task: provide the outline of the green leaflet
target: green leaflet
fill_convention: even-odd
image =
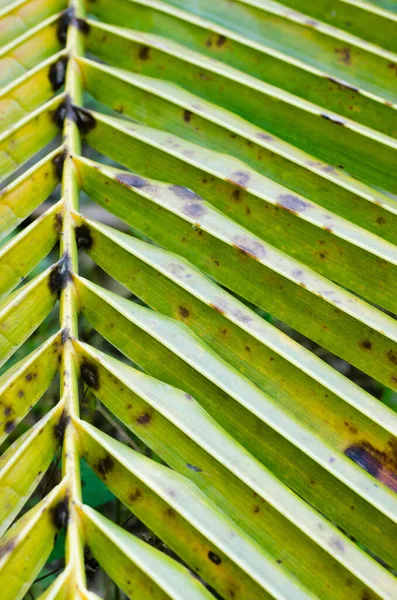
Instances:
[[[0,380],[0,401],[2,409],[1,426],[2,432],[0,436],[0,443],[14,429],[16,425],[31,409],[47,389],[57,370],[60,345],[60,340],[58,336],[53,336],[32,353],[4,373]]]
[[[62,414],[63,405],[59,404],[13,444],[0,458],[0,508],[2,516],[0,535],[4,533],[23,507],[31,494],[40,482],[52,460],[58,444],[62,442],[62,430],[64,422]]]
[[[34,579],[41,569],[48,557],[54,544],[54,536],[61,528],[67,524],[67,514],[65,510],[65,487],[62,483],[55,488],[38,504],[23,516],[20,520],[16,522],[1,540],[0,547],[0,583],[4,600],[19,600],[24,597]],[[23,577],[20,576],[23,569]]]
[[[228,64],[272,85],[304,98],[313,103],[389,135],[393,135],[392,108],[379,99],[368,95],[341,80],[331,78],[323,71],[309,67],[303,62],[293,60],[287,55],[272,51],[269,47],[254,43],[224,27],[220,27],[163,3],[156,3],[155,7],[128,0],[117,0],[117,10],[109,10],[109,6],[101,2],[95,5],[96,14],[106,15],[107,20],[124,28],[127,24],[132,28],[159,35],[166,31],[175,41],[212,58]],[[141,60],[139,56],[133,61],[137,44],[134,40],[134,32],[112,27],[96,21],[90,21],[90,29],[87,41],[88,48],[97,56],[116,66],[135,71],[145,67],[146,63]],[[151,63],[162,55],[152,49],[150,53]]]
[[[394,33],[397,23],[396,17],[390,13],[375,8],[368,3],[356,3],[352,1],[337,0],[332,2],[328,0],[321,0],[315,3],[308,0],[286,0],[285,4],[295,9],[310,15],[337,28],[343,29],[350,33],[395,52],[397,51],[397,45]],[[387,7],[387,0],[386,0],[384,8],[392,9],[391,6]],[[312,26],[316,26],[315,21]],[[378,3],[381,5],[382,0]]]
[[[0,172],[0,178],[3,179],[54,139],[59,130],[58,124],[55,115],[64,98],[58,96],[19,121],[14,127],[4,133],[0,137],[0,157],[1,161]]]
[[[0,440],[5,450],[0,460],[0,585],[4,599],[93,600],[114,595],[112,587],[91,592],[90,557],[94,558],[127,596],[178,600],[219,597],[225,600],[393,600],[397,595],[397,417],[389,397],[397,387],[396,119],[397,89],[396,0],[115,0],[0,0],[0,241]],[[62,571],[43,578],[61,558]],[[48,493],[48,485],[59,472],[61,483]],[[106,517],[92,509],[106,503]],[[56,334],[46,337],[43,319]],[[50,401],[59,379],[59,400]],[[146,544],[135,536],[151,531]],[[51,258],[59,241],[59,260]],[[42,481],[52,461],[55,469]]]
[[[216,590],[230,597],[232,589],[236,598],[268,598],[269,594],[265,591],[268,586],[279,588],[279,594],[291,594],[295,598],[309,598],[309,594],[283,575],[280,567],[275,571],[273,563],[264,551],[246,535],[192,484],[169,469],[155,463],[120,444],[88,424],[80,421],[79,426],[83,455],[92,467],[122,502],[133,509],[135,514],[194,570],[199,571]]]
[[[186,56],[191,52],[176,44],[173,61],[168,56],[158,67],[143,69],[143,74],[130,73],[126,71],[101,65],[85,69],[88,91],[99,101],[147,125],[161,128],[177,134],[186,129],[192,141],[200,139],[208,144],[208,129],[199,116],[202,107],[201,100],[213,102],[212,118],[216,122],[227,119],[229,111],[236,113],[258,128],[262,136],[275,135],[336,167],[345,169],[348,173],[362,181],[394,193],[397,189],[391,170],[397,155],[397,140],[329,112],[229,67],[216,68],[210,59],[192,58],[192,70],[176,56]],[[147,34],[139,34],[140,42],[135,49],[135,54],[139,57],[140,48],[147,47]],[[162,39],[150,41],[161,53],[164,46]],[[193,116],[190,120],[184,119],[184,110],[191,112]],[[371,158],[375,153],[377,157],[376,168]],[[171,44],[167,41],[167,49]]]
[[[145,201],[143,189],[132,205],[126,207],[137,229],[159,244],[183,256],[223,285],[286,322],[291,326],[391,387],[396,386],[397,328],[393,320],[308,269],[304,270],[301,264],[288,258],[219,213],[206,204],[192,192],[178,186],[169,186],[163,200],[169,199],[170,211],[157,204]],[[89,252],[102,266],[112,260],[105,255],[100,257],[95,242]],[[121,239],[128,245],[136,241],[114,232],[116,239]],[[347,330],[352,344],[347,349],[344,341]],[[113,276],[118,265],[105,265]],[[101,190],[96,189],[94,199],[101,199]],[[112,234],[112,230],[98,226],[100,230]],[[167,234],[171,227],[173,234],[172,238]],[[123,219],[132,222],[123,212]],[[223,306],[218,304],[219,311],[224,310]],[[373,362],[376,355],[380,362]],[[121,274],[121,282],[126,281]],[[332,322],[332,329],[327,323]]]
[[[241,0],[231,6],[228,0],[220,0],[215,4],[208,0],[200,0],[199,5],[193,0],[166,0],[167,3],[209,19],[213,22],[226,26],[252,40],[267,44],[274,49],[285,53],[296,59],[304,61],[314,67],[326,70],[329,74],[345,80],[393,102],[397,85],[389,68],[390,60],[394,60],[395,55],[355,37],[320,23],[314,27],[310,18],[306,14],[298,13],[279,3],[268,0]],[[391,0],[375,0],[382,2]]]
[[[0,269],[2,273],[2,278],[0,284],[0,297],[9,292],[19,284],[30,272],[50,251],[57,241],[62,223],[63,203],[61,200],[52,207],[32,224],[26,228],[18,235],[14,237],[5,245],[0,250]]]
[[[62,10],[66,7],[66,0],[17,0],[9,2],[7,6],[0,11],[0,44],[3,45],[13,40],[25,32],[30,28],[40,23],[45,19]]]
[[[141,174],[166,180],[172,177],[218,205],[226,213],[234,212],[234,218],[250,223],[254,221],[255,200],[251,194],[267,201],[270,196],[266,193],[272,184],[261,173],[329,210],[394,243],[397,224],[397,210],[394,200],[368,187],[325,164],[273,137],[268,142],[255,136],[255,130],[249,132],[236,127],[237,133],[223,134],[219,127],[215,131],[216,149],[224,138],[220,150],[226,151],[237,144],[239,148],[234,150],[244,161],[212,151],[174,135],[136,123],[132,124],[95,113],[96,125],[87,135],[88,142],[101,152]],[[246,173],[250,177],[248,188],[242,185],[241,173]],[[243,145],[240,132],[248,138]],[[328,222],[324,227],[330,228]]]
[[[252,203],[244,212],[245,218],[240,214],[236,219],[265,241],[331,279],[338,282],[375,303],[391,310],[397,310],[397,302],[394,291],[394,283],[397,278],[397,251],[394,245],[388,244],[347,223],[309,203],[304,198],[290,195],[288,189],[277,186],[275,190],[269,190],[270,204]],[[182,187],[145,179],[119,170],[107,168],[92,162],[80,159],[77,163],[81,177],[81,185],[89,196],[108,210],[150,237],[157,234],[144,223],[137,212],[149,212],[150,208],[146,205],[141,207],[134,193],[141,195],[148,200],[183,217],[191,215],[195,226],[211,233],[222,228],[221,223],[225,224],[223,230],[230,229],[228,221],[213,211],[208,219],[202,217],[208,208],[211,212],[212,206],[194,204],[195,199],[198,203],[202,199],[191,192],[185,191],[185,199],[191,200],[190,214],[186,207],[178,210],[177,202],[173,202],[172,191],[182,199],[183,191]],[[300,269],[301,265],[296,264],[295,272],[300,271],[299,285],[305,286],[306,272]],[[308,215],[315,213],[310,224],[299,217],[307,211]],[[247,249],[249,244],[246,230],[235,235],[246,240]],[[230,217],[234,217],[235,201],[229,211]],[[341,255],[345,261],[341,270]]]
[[[59,181],[58,175],[61,170],[63,157],[62,148],[58,148],[33,165],[33,166],[4,188],[0,194],[0,240],[5,237],[14,229],[36,208],[49,196]]]
[[[382,554],[394,545],[393,534],[388,543],[385,536],[390,532],[391,522],[386,518],[384,527],[379,524],[385,519],[379,512],[375,521],[375,514],[368,504],[338,481],[358,481],[348,463],[340,465],[332,451],[313,436],[308,445],[308,432],[301,429],[311,403],[296,413],[301,419],[300,425],[287,414],[296,403],[290,397],[279,392],[277,399],[284,404],[288,412],[282,412],[252,385],[234,373],[231,369],[180,326],[172,326],[172,321],[148,313],[152,312],[117,298],[117,311],[110,311],[103,302],[98,304],[98,294],[114,305],[112,295],[90,285],[91,294],[95,288],[97,298],[93,299],[85,284],[79,282],[78,289],[83,311],[92,324],[98,326],[97,309],[102,317],[107,316],[98,330],[125,354],[154,375],[193,394],[213,417],[246,448],[283,481],[316,506],[360,539],[377,546],[378,552]],[[157,278],[155,300],[166,298],[182,302],[181,306],[188,307],[191,315],[189,320],[196,331],[212,345],[211,332],[227,332],[227,336],[221,335],[226,344],[230,342],[235,352],[239,345],[250,349],[249,356],[259,353],[259,364],[277,365],[281,356],[260,351],[265,349],[252,338],[246,336],[218,313],[218,318],[210,318],[204,304],[192,303],[181,290],[164,289]],[[350,413],[349,421],[336,423],[334,435],[328,438],[335,444],[337,435],[350,436],[350,440],[340,441],[340,449],[350,455],[350,448],[358,448],[357,442],[368,436],[376,448],[383,437],[390,464],[384,482],[392,486],[395,479],[392,454],[393,438],[378,428],[378,437],[371,437],[372,424]],[[318,413],[320,420],[312,427],[315,434],[321,429],[324,435],[328,427],[327,420],[333,418],[336,398],[329,390],[319,391]],[[372,401],[368,414],[384,423],[386,430],[391,425],[395,432],[395,417],[389,410],[382,416]],[[297,398],[306,397],[316,387],[307,383],[307,392],[303,391],[304,380],[295,378],[288,391]],[[241,322],[254,321],[255,315],[237,302],[234,310]],[[181,276],[195,277],[194,288],[205,293],[205,279],[202,283],[194,270],[179,271]],[[228,358],[245,373],[247,363],[229,352]],[[369,398],[357,398],[357,406],[364,410]],[[172,352],[163,351],[158,342],[167,346]],[[362,481],[361,493],[368,489],[366,482]],[[286,377],[279,379],[279,385],[285,387]],[[379,541],[379,527],[386,532]],[[324,405],[330,403],[329,412],[324,414]],[[341,406],[341,420],[348,410],[344,404],[345,414]],[[363,516],[372,510],[371,520]],[[310,456],[322,464],[325,469],[311,460]],[[257,326],[264,321],[257,317]],[[116,263],[122,264],[118,254]],[[225,349],[218,343],[217,350]],[[285,372],[290,374],[290,363]],[[202,376],[192,371],[193,366]],[[143,330],[156,339],[143,334]],[[131,321],[140,327],[133,328]],[[258,377],[256,372],[256,381],[263,383]],[[362,426],[367,430],[364,437]],[[174,273],[178,272],[175,262]],[[145,267],[141,262],[140,271]],[[294,447],[287,440],[293,441]]]
[[[61,44],[57,37],[57,30],[59,14],[50,17],[44,21],[4,46],[0,51],[0,85],[4,86],[12,81],[53,54],[61,50]]]
[[[185,568],[158,551],[128,533],[85,505],[82,510],[87,541],[94,555],[112,578],[125,593],[133,595],[144,594],[145,598],[164,600],[170,598],[184,600],[188,598],[192,600],[211,599],[211,595],[197,580],[193,578]]]
[[[61,87],[65,69],[66,69],[66,57],[64,52],[60,52],[39,64],[38,66],[30,70],[27,75],[23,75],[14,82],[3,89],[0,95],[0,132],[5,131],[19,120],[26,116],[32,111],[51,98],[57,90]]]
[[[334,548],[343,547],[343,565],[368,582],[377,580],[379,575],[369,575],[370,566],[361,555],[354,556],[354,549],[346,546],[347,541],[330,528],[327,532],[327,523],[319,524],[317,515],[306,510],[305,506],[264,469],[211,419],[200,409],[191,396],[148,377],[87,346],[78,344],[77,349],[79,353],[82,377],[89,383],[91,374],[95,372],[94,392],[116,416],[163,458],[166,463],[192,480],[254,539],[276,559],[281,557],[284,567],[319,595],[329,592],[329,583],[335,577],[335,589],[340,598],[340,581],[345,580],[364,594],[364,589],[358,581],[352,584],[351,573],[346,574],[335,562],[303,535],[299,528],[339,561],[340,557]],[[313,573],[327,572],[327,579],[313,578]],[[384,581],[384,593],[391,586],[391,581]],[[317,536],[320,529],[323,533],[322,539]]]
[[[31,281],[11,294],[0,305],[0,365],[2,365],[33,332],[49,313],[54,305],[57,297],[58,267],[46,270]]]

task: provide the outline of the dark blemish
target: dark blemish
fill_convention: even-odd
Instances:
[[[90,27],[88,23],[83,19],[79,18],[75,18],[72,23],[75,27],[85,35],[89,34],[90,28]]]
[[[363,340],[358,343],[360,347],[361,347],[367,350],[371,350],[372,348],[372,344],[369,340],[365,339],[367,340]]]
[[[75,228],[76,243],[78,248],[81,249],[88,250],[92,247],[93,243],[93,239],[92,237],[90,228],[85,224],[83,224]]]
[[[114,461],[110,455],[107,455],[107,456],[99,461],[95,467],[95,468],[99,473],[102,477],[104,479],[106,479],[108,473],[109,473],[113,470],[114,466]]]
[[[18,393],[18,397],[22,398],[24,396],[24,392],[23,390],[19,390]]]
[[[65,45],[67,37],[67,32],[68,28],[72,21],[74,17],[74,10],[72,6],[62,13],[58,22],[56,34],[57,38],[61,45]]]
[[[168,187],[172,191],[179,197],[188,200],[202,200],[201,197],[191,190],[185,187],[177,185],[172,185]]]
[[[338,86],[340,89],[347,89],[355,92],[359,92],[359,90],[358,88],[353,86],[346,82],[342,81],[340,81],[331,77],[326,76],[326,80],[327,79]]]
[[[1,559],[15,548],[16,544],[16,537],[13,537],[5,543],[1,545],[0,546],[0,559]]]
[[[205,207],[201,204],[197,203],[190,203],[183,206],[183,213],[190,217],[197,218],[201,217],[206,211]]]
[[[196,472],[202,472],[202,469],[189,463],[186,463],[186,467]]]
[[[83,380],[86,384],[96,390],[98,390],[100,386],[98,369],[96,365],[85,360],[80,367],[80,373]]]
[[[246,346],[245,349],[247,352],[250,352],[251,350],[249,346]]]
[[[340,125],[344,125],[345,123],[343,119],[335,115],[333,115],[321,114],[320,116],[325,119],[335,124]]]
[[[60,444],[62,444],[64,437],[65,431],[70,421],[70,415],[66,414],[65,410],[63,410],[58,422],[54,427],[53,429],[55,438],[57,439]]]
[[[118,182],[128,187],[140,189],[146,186],[148,182],[143,178],[137,175],[133,175],[128,173],[118,173],[115,178]]]
[[[192,401],[193,399],[193,398],[190,394],[186,393],[185,394],[185,399],[189,400],[187,401]]]
[[[51,272],[49,276],[49,286],[52,294],[56,294],[59,298],[62,291],[71,279],[70,264],[70,257],[68,253],[65,253],[61,259]]]
[[[344,48],[335,48],[335,53],[338,54],[339,58],[340,61],[347,65],[351,65],[351,57],[350,48],[346,47]]]
[[[221,564],[222,561],[220,557],[215,553],[211,551],[208,552],[208,557],[213,563],[217,565]]]
[[[278,205],[282,207],[290,212],[294,214],[301,212],[303,212],[308,209],[310,205],[302,200],[296,196],[291,194],[283,194],[277,197]]]
[[[238,202],[240,202],[241,201],[240,196],[240,190],[234,190],[232,194],[233,198]]]
[[[388,358],[393,364],[397,364],[397,355],[393,350],[389,350],[387,353]]]
[[[239,171],[232,173],[232,178],[229,180],[233,183],[243,188],[245,188],[248,183],[250,179],[250,174],[246,172]]]
[[[137,488],[135,488],[135,490],[129,494],[128,498],[130,502],[133,502],[137,500],[142,496],[141,491]]]
[[[258,506],[254,506],[253,511],[255,513],[259,513],[260,511],[260,507]]]
[[[56,231],[60,232],[62,231],[63,221],[63,217],[62,213],[56,213],[54,219],[54,228]]]
[[[357,434],[358,429],[354,426],[352,425],[347,421],[345,421],[344,424],[349,430],[351,433],[356,434]]]
[[[184,121],[188,123],[191,120],[192,112],[188,110],[184,110],[183,115]]]
[[[70,98],[67,94],[65,98],[59,105],[55,110],[50,113],[51,119],[57,127],[61,129],[64,123],[65,118],[69,114],[71,105]]]
[[[9,416],[11,414],[12,410],[13,409],[9,406],[6,406],[4,410],[4,414],[5,416]]]
[[[190,311],[186,308],[183,306],[179,306],[179,312],[182,317],[185,318],[189,317],[190,313]]]
[[[64,345],[70,338],[70,332],[68,328],[66,327],[62,330],[61,339],[61,344]]]
[[[71,118],[76,124],[79,130],[82,134],[86,134],[94,128],[96,127],[96,123],[95,119],[92,115],[87,109],[73,105],[72,106],[72,115],[68,118]]]
[[[147,60],[150,56],[150,52],[151,48],[148,46],[144,46],[140,49],[139,54],[139,58],[142,60]]]
[[[390,467],[390,456],[385,452],[380,451],[375,448],[368,442],[360,442],[362,443],[352,445],[345,450],[345,455],[370,474],[376,478],[395,492],[397,492],[397,475],[387,467]]]
[[[312,27],[316,27],[318,26],[318,22],[312,19],[307,19],[303,22],[307,25]]]
[[[384,217],[380,217],[377,219],[377,223],[381,225],[385,224],[386,223],[386,219]]]
[[[275,561],[279,564],[282,564],[283,561],[281,559],[277,559],[277,561]]]
[[[147,413],[145,412],[138,416],[138,417],[136,420],[138,424],[145,425],[151,422],[151,416]]]
[[[27,373],[25,377],[26,381],[31,381],[35,378],[36,378],[34,373]]]
[[[6,422],[5,425],[4,429],[6,434],[8,434],[12,432],[15,429],[16,425],[15,420],[10,420]]]
[[[67,153],[66,154],[66,150],[63,150],[63,151],[59,153],[52,159],[52,163],[54,167],[56,176],[60,181],[62,178],[63,168]]]
[[[48,72],[48,77],[51,84],[52,89],[55,93],[64,83],[68,58],[66,57],[62,57],[51,65]]]
[[[219,47],[222,47],[225,43],[227,39],[224,35],[218,35],[218,37],[216,41],[216,45]]]
[[[319,257],[322,259],[325,259],[325,254],[323,253],[319,253]]]
[[[63,528],[67,529],[68,522],[69,518],[69,507],[68,496],[65,496],[62,500],[58,502],[58,504],[51,508],[50,512],[52,517],[52,521],[55,528],[59,530]]]
[[[238,250],[247,255],[251,257],[257,259],[266,257],[266,251],[264,245],[256,240],[252,239],[248,236],[240,235],[233,238],[234,245]]]

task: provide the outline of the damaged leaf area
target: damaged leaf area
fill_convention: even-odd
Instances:
[[[397,596],[397,188],[395,169],[397,158],[397,8],[392,0],[362,3],[351,0],[215,0],[0,0],[0,586],[2,600],[117,600],[124,598],[195,600],[394,600]]]

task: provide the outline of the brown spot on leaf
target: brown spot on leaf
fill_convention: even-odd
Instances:
[[[151,416],[147,413],[145,412],[138,416],[136,420],[138,424],[145,425],[147,425],[151,420]]]
[[[366,339],[364,340],[359,341],[359,346],[363,348],[363,349],[370,350],[372,349],[372,343],[370,340]]]
[[[180,315],[184,318],[188,318],[190,314],[190,311],[185,307],[181,305],[180,307],[179,305],[179,311]]]
[[[351,64],[351,52],[349,47],[346,47],[342,48],[335,48],[335,52],[338,56],[339,60],[346,65],[350,66]]]
[[[50,512],[52,519],[53,524],[56,529],[59,530],[63,528],[67,529],[67,526],[69,518],[69,503],[68,498],[66,495],[63,499],[58,502],[55,506],[51,508]]]
[[[54,427],[54,435],[60,444],[61,442],[62,444],[65,432],[65,431],[70,421],[70,415],[66,414],[65,410],[63,410],[63,411],[58,422]]]
[[[4,429],[6,434],[8,434],[12,432],[15,429],[16,425],[15,420],[10,420],[6,422],[5,425]]]
[[[397,353],[392,350],[389,350],[387,353],[388,358],[392,363],[397,365]]]
[[[192,114],[192,112],[186,109],[185,109],[183,113],[183,117],[185,122],[190,122]]]
[[[107,475],[108,474],[113,470],[114,466],[114,461],[112,457],[108,454],[95,465],[95,468],[99,474],[100,474],[103,479],[106,479]]]
[[[86,224],[82,224],[82,225],[75,228],[76,242],[79,249],[89,250],[93,244],[93,240],[90,228]]]
[[[213,563],[217,565],[221,564],[222,561],[220,557],[215,553],[213,551],[209,551],[208,553],[208,557]]]
[[[139,58],[142,60],[146,60],[150,58],[150,50],[151,50],[149,46],[142,46],[142,47],[139,52]]]
[[[140,490],[137,488],[136,488],[129,494],[128,498],[130,502],[134,502],[139,499],[142,495]]]
[[[86,360],[81,364],[80,370],[81,376],[84,382],[89,386],[96,390],[98,390],[100,386],[99,379],[99,374],[98,369],[96,365]]]
[[[240,202],[241,201],[240,196],[240,190],[234,190],[232,194],[232,196],[236,202]]]

